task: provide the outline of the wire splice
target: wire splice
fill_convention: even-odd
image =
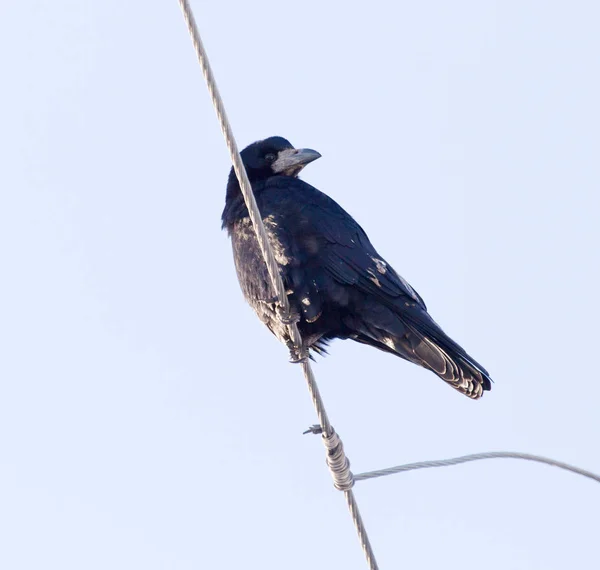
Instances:
[[[332,428],[332,432],[328,435],[322,434],[323,442],[327,450],[326,461],[333,479],[335,488],[342,491],[349,491],[354,485],[354,478],[350,468],[350,463],[344,452],[343,445],[341,440],[336,432]]]

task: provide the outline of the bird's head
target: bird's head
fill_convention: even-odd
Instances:
[[[256,182],[276,175],[297,176],[306,165],[321,157],[319,153],[310,149],[295,149],[288,140],[278,136],[274,136],[249,145],[241,152],[241,156],[251,182]]]
[[[241,156],[250,182],[256,191],[255,184],[265,181],[274,176],[284,176],[297,177],[301,170],[308,164],[321,157],[319,153],[311,149],[297,149],[287,140],[277,135],[251,144],[241,151]],[[239,183],[233,168],[230,172],[227,188],[225,209],[222,216],[223,224],[227,225],[227,219],[238,214],[239,207],[245,211],[245,207],[241,195]]]

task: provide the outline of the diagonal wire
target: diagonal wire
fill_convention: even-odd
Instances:
[[[591,472],[571,465],[563,462],[540,456],[525,453],[515,452],[490,452],[480,453],[457,457],[449,459],[426,461],[402,465],[374,471],[362,473],[354,475],[354,480],[358,481],[371,479],[413,470],[456,465],[469,462],[480,460],[502,458],[508,458],[526,460],[545,464],[569,471],[584,477],[600,482],[600,475]]]
[[[200,64],[230,155],[259,245],[269,273],[270,278],[277,295],[282,316],[289,319],[290,307],[283,282],[250,185],[219,91],[190,6],[187,0],[178,0]],[[336,485],[338,484],[338,475],[345,479],[338,488],[343,491],[370,570],[378,570],[378,566],[352,490],[353,481],[348,462],[338,437],[332,427],[326,412],[300,333],[296,324],[292,322],[288,327],[290,336],[295,347],[302,359],[302,367],[312,401],[316,411],[328,454],[328,464]],[[336,453],[336,463],[338,470],[333,467],[330,458],[331,453]]]

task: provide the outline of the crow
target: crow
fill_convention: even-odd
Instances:
[[[249,145],[241,154],[287,293],[293,321],[297,322],[305,349],[321,355],[331,339],[351,339],[395,355],[432,371],[452,387],[474,400],[491,388],[491,380],[487,371],[445,334],[428,313],[424,301],[408,282],[397,273],[374,248],[360,225],[330,197],[298,178],[299,171],[322,155],[312,149],[296,149],[284,138],[275,136]],[[278,309],[278,300],[261,253],[235,173],[232,168],[228,179],[222,225],[231,238],[236,271],[243,294],[262,322],[293,352],[293,344]]]

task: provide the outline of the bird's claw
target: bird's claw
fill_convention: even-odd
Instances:
[[[297,314],[288,313],[284,313],[282,309],[278,309],[277,314],[278,312],[278,317],[281,323],[287,326],[292,326],[290,325],[297,324],[300,320],[300,316]]]
[[[289,362],[293,364],[295,364],[302,363],[306,361],[307,357],[303,350],[295,348],[296,347],[291,347],[290,350],[290,358]]]

